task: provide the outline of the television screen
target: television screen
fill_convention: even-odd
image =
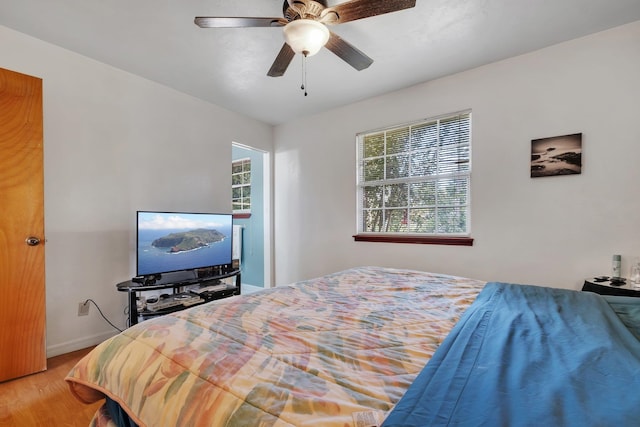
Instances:
[[[137,211],[137,275],[141,276],[232,264],[232,214],[159,212]]]

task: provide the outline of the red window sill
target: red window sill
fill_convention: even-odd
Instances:
[[[472,246],[474,239],[469,237],[457,237],[435,236],[412,236],[390,235],[357,234],[353,236],[354,241],[377,242],[392,243],[430,244],[439,245]]]
[[[251,213],[234,213],[233,216],[234,219],[247,219],[251,217]]]

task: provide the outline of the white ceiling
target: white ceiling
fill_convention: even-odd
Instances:
[[[194,16],[235,16],[282,17],[282,0],[0,0],[0,24],[168,86],[226,108],[271,124],[276,124],[405,87],[634,21],[640,20],[640,0],[417,0],[416,8],[346,23],[330,29],[375,60],[371,67],[359,72],[325,49],[307,61],[307,98],[301,90],[302,62],[299,55],[294,59],[283,77],[273,78],[266,75],[283,43],[281,28],[251,28],[201,29],[193,23]],[[329,6],[343,2],[328,0]]]

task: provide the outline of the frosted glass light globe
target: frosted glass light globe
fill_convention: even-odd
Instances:
[[[328,41],[330,34],[329,30],[325,25],[310,19],[299,19],[288,23],[283,29],[285,41],[291,47],[294,52],[303,54],[308,57],[316,54]]]

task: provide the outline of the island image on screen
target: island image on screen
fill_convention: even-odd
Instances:
[[[137,275],[141,276],[231,264],[232,254],[232,214],[192,213],[137,211]]]

